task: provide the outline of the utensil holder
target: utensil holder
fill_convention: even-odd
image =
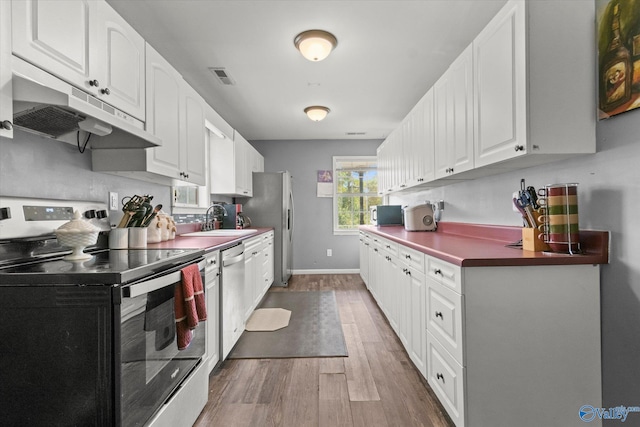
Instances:
[[[522,244],[523,250],[539,252],[540,251],[547,251],[551,248],[539,237],[543,237],[543,234],[536,228],[522,228]]]
[[[114,228],[109,231],[109,249],[127,249],[129,245],[129,229],[125,228]]]
[[[147,228],[143,227],[132,227],[128,228],[129,232],[129,249],[142,249],[146,248],[147,244]]]

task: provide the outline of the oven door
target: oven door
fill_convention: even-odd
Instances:
[[[183,265],[135,283],[122,287],[122,298],[120,314],[120,413],[123,427],[143,426],[154,414],[201,360],[205,351],[205,326],[201,322],[192,332],[192,338],[188,347],[182,350],[178,350],[174,301],[175,286],[181,286],[182,279],[181,272]],[[204,282],[204,261],[199,261],[199,267]]]

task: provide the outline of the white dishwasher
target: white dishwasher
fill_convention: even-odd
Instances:
[[[244,286],[244,243],[238,245],[221,251],[222,262],[221,285],[222,309],[221,327],[222,335],[222,360],[225,360],[244,330],[244,312],[243,308]]]

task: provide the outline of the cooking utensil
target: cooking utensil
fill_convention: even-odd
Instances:
[[[521,203],[518,198],[513,197],[513,201],[514,205],[521,214],[526,227],[533,227],[529,220],[525,210],[524,209],[521,205]]]
[[[162,208],[164,206],[161,204],[157,204],[159,205],[156,205],[152,212],[149,214],[144,218],[141,226],[144,227],[148,227],[151,222],[153,219],[158,213]]]

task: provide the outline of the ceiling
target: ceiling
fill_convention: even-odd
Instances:
[[[278,1],[259,0],[107,0],[160,54],[164,56],[222,117],[248,140],[383,139],[392,131],[453,61],[498,11],[506,0],[402,0],[377,1],[287,0]],[[311,29],[322,29],[333,33],[338,39],[337,48],[322,62],[309,62],[294,48],[293,39],[298,33]],[[311,105],[324,105],[332,110],[324,121],[313,122],[304,116],[303,109]],[[223,67],[236,84],[223,86],[209,67]]]

